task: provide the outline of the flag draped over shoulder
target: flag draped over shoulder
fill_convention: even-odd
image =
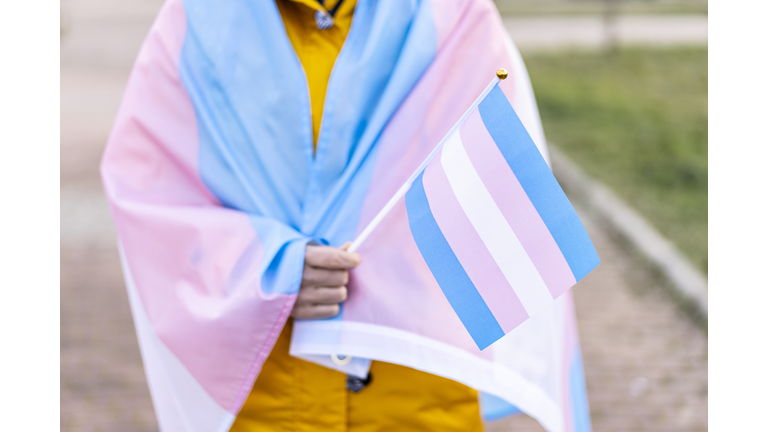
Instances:
[[[118,234],[126,282],[153,403],[162,431],[228,431],[293,307],[301,279],[305,246],[310,241],[338,246],[356,236],[461,116],[500,66],[509,69],[510,77],[500,85],[543,156],[547,153],[527,73],[490,0],[358,0],[351,30],[330,76],[316,152],[314,156],[308,84],[274,3],[265,1],[221,0],[167,0],[139,53],[102,162],[102,175]],[[328,320],[295,322],[290,354],[350,372],[364,370],[371,359],[397,363],[459,381],[481,391],[483,412],[490,419],[523,410],[551,432],[590,429],[572,300],[568,292],[486,350],[480,351],[445,297],[413,239],[403,199],[358,251],[364,260],[351,274],[349,297],[338,316]],[[351,355],[354,360],[344,367],[329,361],[329,354]]]

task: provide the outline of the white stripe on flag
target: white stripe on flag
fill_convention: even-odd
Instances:
[[[483,242],[520,300],[528,314],[532,315],[552,302],[552,297],[536,268],[475,170],[465,150],[458,129],[446,143],[442,151],[441,162],[447,178],[460,205]]]

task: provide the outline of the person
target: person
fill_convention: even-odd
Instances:
[[[512,71],[503,88],[545,157],[546,147],[526,71],[490,0],[401,1],[309,0],[243,1],[167,0],[140,52],[102,162],[102,177],[117,229],[126,282],[152,398],[161,430],[305,431],[482,430],[481,411],[489,419],[524,410],[550,430],[590,430],[571,300],[566,294],[554,309],[482,352],[478,350],[441,293],[409,235],[402,202],[356,254],[345,248],[460,116],[501,65]],[[344,347],[348,364],[328,355]]]

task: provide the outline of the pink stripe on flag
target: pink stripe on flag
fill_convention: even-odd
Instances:
[[[455,196],[440,162],[442,150],[426,168],[423,178],[424,189],[433,215],[440,229],[454,253],[501,327],[505,334],[519,325],[529,317],[524,307],[461,207]]]
[[[486,187],[533,263],[553,297],[557,298],[577,282],[565,258],[551,234],[487,130],[477,108],[460,127],[461,138],[469,158]]]

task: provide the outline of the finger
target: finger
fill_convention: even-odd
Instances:
[[[291,314],[294,318],[301,319],[320,319],[332,317],[338,314],[340,310],[339,305],[335,304],[336,305],[296,305]]]
[[[299,304],[337,304],[343,302],[347,299],[347,288],[343,286],[339,286],[335,287],[310,287],[300,290],[296,302]]]
[[[306,249],[305,263],[311,266],[330,269],[351,269],[356,267],[360,261],[360,255],[344,251],[339,249],[326,246],[320,246],[308,245]]]
[[[347,251],[352,244],[352,242],[347,242],[343,244],[339,249],[344,250],[342,251]]]
[[[314,267],[309,266],[305,266],[302,278],[302,285],[307,286],[340,286],[348,284],[349,276],[347,270],[333,270]]]
[[[308,245],[306,250],[305,263],[311,266],[330,269],[351,269],[357,266],[360,262],[360,258],[358,254],[346,252],[339,249],[326,246],[322,246]]]

